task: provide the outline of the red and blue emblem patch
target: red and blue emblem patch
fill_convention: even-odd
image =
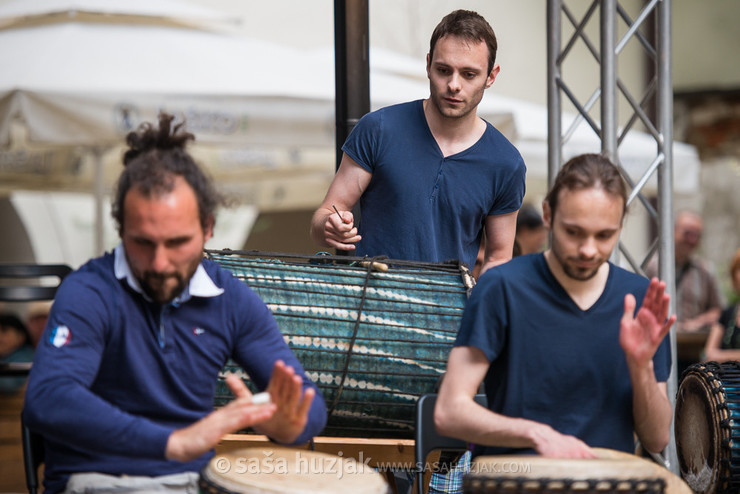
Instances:
[[[71,341],[72,335],[70,330],[67,326],[62,325],[54,327],[50,334],[49,340],[52,345],[59,348],[67,344]]]

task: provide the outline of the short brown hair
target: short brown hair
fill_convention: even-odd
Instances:
[[[431,61],[437,41],[447,35],[459,37],[469,42],[485,42],[488,48],[489,54],[488,73],[491,72],[495,64],[497,49],[497,40],[494,31],[488,22],[477,12],[459,9],[452,12],[443,18],[434,30],[431,37],[429,55]]]
[[[623,202],[623,219],[627,209],[627,190],[626,185],[617,167],[604,155],[595,153],[578,155],[569,160],[560,170],[556,177],[553,185],[545,198],[550,208],[550,214],[554,217],[559,198],[560,190],[578,190],[594,188],[600,188],[610,194],[620,197]]]

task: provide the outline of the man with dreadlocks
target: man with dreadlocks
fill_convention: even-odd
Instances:
[[[202,258],[203,247],[213,232],[215,209],[222,201],[209,180],[184,148],[194,136],[173,125],[171,115],[161,114],[158,129],[147,123],[127,136],[128,148],[112,208],[122,242],[112,252],[91,260],[66,278],[60,287],[29,378],[24,415],[25,424],[45,438],[45,485],[47,492],[96,492],[108,489],[151,491],[166,487],[193,491],[199,471],[213,455],[213,448],[224,434],[250,427],[280,443],[293,444],[305,442],[322,430],[326,420],[325,403],[284,341],[271,312],[249,287],[213,262]],[[272,403],[258,406],[240,378],[231,375],[226,380],[236,399],[215,411],[213,406],[218,373],[230,357],[242,366],[258,388],[268,390]]]

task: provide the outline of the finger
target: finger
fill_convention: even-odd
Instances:
[[[661,306],[657,316],[658,321],[666,321],[668,317],[670,306],[670,295],[664,293],[661,302]]]
[[[634,318],[634,313],[636,302],[634,297],[631,293],[625,294],[624,305],[624,312],[622,318],[622,324],[631,322]]]
[[[296,415],[299,408],[300,399],[301,400],[303,381],[300,375],[294,375],[291,380],[288,386],[286,386],[283,405],[284,407],[283,411],[287,414],[292,417]]]
[[[211,423],[215,424],[221,430],[221,434],[228,433],[263,422],[272,417],[277,407],[273,404],[263,405],[253,405],[248,402],[234,400],[216,410],[212,414],[207,417]]]
[[[302,401],[300,403],[296,412],[296,416],[302,420],[303,422],[307,422],[308,415],[311,405],[316,394],[314,388],[309,387],[304,392]]]
[[[649,310],[653,312],[655,311],[657,297],[657,293],[659,289],[659,284],[657,278],[653,277],[650,282],[643,298],[642,306]]]
[[[282,360],[277,360],[273,368],[273,372],[268,387],[272,400],[281,407],[286,395],[286,388],[289,389],[294,371],[291,367],[286,365]]]
[[[343,223],[348,225],[352,225],[353,223],[354,218],[353,217],[353,213],[350,211],[342,211],[341,214],[341,219]]]
[[[666,300],[667,296],[669,301],[670,299],[669,295],[665,293],[666,285],[664,281],[658,281],[655,292],[654,297],[654,306],[655,308],[654,313],[658,319],[658,320],[663,321],[667,315],[667,307],[665,313],[660,317],[663,310]]]
[[[666,336],[676,321],[678,317],[674,314],[669,318],[668,319],[664,324],[661,331],[661,338]]]
[[[284,407],[290,407],[291,401],[293,400],[293,396],[295,384],[294,382],[295,374],[293,367],[289,366],[285,366],[285,370],[282,375],[279,385],[278,392],[278,397],[279,403]]]
[[[258,425],[272,418],[277,409],[277,407],[273,404],[266,405],[247,405],[241,410],[236,427],[234,427],[228,432],[235,432],[246,427],[250,427]]]
[[[329,246],[341,250],[351,251],[356,249],[355,243],[346,243],[338,241],[332,238],[327,237],[326,241]],[[362,237],[358,235],[347,240],[347,242],[358,242]]]
[[[340,218],[335,213],[328,218],[328,221],[326,227],[327,231],[332,232],[336,232],[344,234],[354,229],[353,221],[349,213],[350,219],[345,216]]]
[[[227,385],[237,399],[242,398],[251,398],[252,394],[247,387],[240,377],[233,373],[231,373],[225,377],[225,381]]]

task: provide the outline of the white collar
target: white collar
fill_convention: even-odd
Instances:
[[[185,302],[193,296],[202,297],[213,297],[218,296],[224,293],[223,289],[218,287],[205,270],[202,264],[199,264],[196,271],[183,291],[170,303],[178,305]],[[117,279],[125,279],[130,287],[149,301],[151,300],[142,289],[140,283],[134,276],[127,261],[124,250],[123,245],[119,244],[114,250],[114,273]]]

